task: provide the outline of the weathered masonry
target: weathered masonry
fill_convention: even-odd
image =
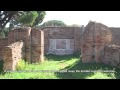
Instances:
[[[90,22],[85,28],[83,35],[83,39],[81,47],[81,52],[82,62],[85,63],[93,62],[100,63],[111,64],[109,65],[118,66],[120,63],[120,28],[116,28],[108,27],[100,23],[92,22]]]
[[[80,52],[81,48],[82,36],[83,32],[83,28],[81,27],[47,27],[43,29],[45,38],[44,41],[45,51],[44,49],[45,54],[54,54],[58,55],[73,54],[75,52]]]
[[[1,44],[0,45],[1,49],[0,47],[0,56],[1,60],[4,60],[2,61],[6,62],[6,60],[8,61],[15,62],[13,61],[12,60],[16,60],[17,59],[9,58],[8,60],[8,56],[11,57],[15,56],[13,57],[15,58],[20,57],[22,57],[20,53],[25,53],[23,54],[22,54],[24,58],[23,59],[31,63],[37,62],[41,61],[39,62],[43,62],[44,58],[44,32],[41,30],[36,29],[32,29],[28,27],[29,28],[17,28],[13,30],[10,31],[7,38],[1,39],[0,40]],[[12,43],[18,42],[20,41],[24,43],[23,47],[24,46],[24,50],[23,48],[22,51],[18,50],[22,48],[22,47],[17,47],[20,46]],[[9,68],[9,67],[5,69],[10,69],[14,70],[14,68]],[[18,52],[16,52],[17,50],[20,51],[17,55],[16,53]],[[9,46],[9,50],[8,48]],[[22,58],[18,58],[20,59]],[[3,63],[5,64],[7,63],[5,63]],[[3,65],[5,66],[7,65]],[[8,47],[5,47],[6,46]],[[15,48],[17,49],[14,49]],[[8,52],[10,53],[7,53]]]
[[[5,70],[15,70],[16,63],[20,60],[23,59],[29,62],[29,63],[42,62],[44,61],[44,54],[54,54],[59,55],[72,54],[75,52],[81,52],[81,58],[83,63],[88,63],[92,62],[109,64],[115,66],[119,66],[120,64],[120,28],[107,27],[107,26],[100,23],[93,22],[89,22],[87,26],[85,27],[46,27],[41,30],[28,27],[24,28],[16,28],[10,31],[7,38],[0,38],[0,60],[3,60],[4,64],[4,66],[3,64]]]

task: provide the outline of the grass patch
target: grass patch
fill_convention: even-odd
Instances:
[[[25,62],[19,62],[17,69],[19,71],[9,72],[4,73],[6,74],[1,74],[0,77],[0,79],[116,79],[120,78],[120,69],[114,67],[108,66],[110,65],[98,64],[93,63],[83,64],[81,61],[79,57],[81,56],[79,54],[67,55],[60,56],[54,55],[50,54],[52,55],[46,55],[45,58],[46,59],[45,62],[40,64],[40,63],[29,64],[25,64]],[[110,70],[114,72],[102,72],[105,71],[110,71]],[[2,63],[0,63],[0,66],[2,66]],[[1,71],[2,70],[1,68],[3,67],[0,67]]]
[[[16,70],[24,70],[26,66],[26,64],[24,60],[19,60],[16,66]]]

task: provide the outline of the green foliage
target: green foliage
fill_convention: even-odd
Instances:
[[[23,72],[19,72],[5,73],[4,75],[0,75],[0,78],[5,79],[10,79],[8,78],[13,79],[120,79],[120,69],[108,65],[92,63],[82,63],[79,57],[78,53],[74,53],[73,55],[62,55],[64,56],[52,55],[53,54],[47,55],[45,56],[47,60],[44,61],[46,62],[39,64],[30,64],[25,66],[27,67],[22,68]],[[91,71],[95,70],[98,72],[78,72],[78,71],[82,71],[83,69],[83,71],[87,70]],[[115,72],[101,72],[99,71],[104,71],[102,70],[112,70]],[[23,61],[20,67],[23,67],[25,65],[25,61],[24,63]],[[55,71],[53,70],[62,71],[60,72],[53,72]],[[62,72],[64,70],[67,70],[67,72]],[[75,71],[77,70],[77,72],[72,72],[70,71]],[[18,69],[21,70],[21,68]]]
[[[5,34],[2,30],[2,32],[0,32],[0,38],[5,38]]]
[[[3,35],[3,37],[7,37],[9,32],[9,28],[5,27],[2,31]]]
[[[38,15],[39,16],[35,18],[37,19],[34,20],[33,26],[36,26],[40,24],[40,22],[41,24],[44,18],[45,18],[46,12],[44,11],[37,11]]]
[[[15,19],[11,20],[10,24],[10,28],[12,28],[18,26],[36,26],[42,22],[46,14],[46,12],[44,11],[31,11],[27,12],[29,11],[23,11],[25,12],[21,12],[23,13],[17,16],[16,17]]]
[[[23,60],[19,60],[16,66],[16,70],[21,70],[25,69],[26,65],[25,61]]]
[[[45,22],[41,25],[42,27],[51,26],[63,26],[63,27],[67,26],[63,21],[57,20],[52,20]]]
[[[26,26],[32,26],[34,22],[34,21],[36,18],[37,16],[38,18],[38,13],[35,11],[30,12],[22,15],[20,15],[22,16],[18,18],[17,21],[22,24]]]

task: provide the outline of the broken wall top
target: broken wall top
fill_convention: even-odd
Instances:
[[[88,42],[86,41],[91,42],[101,43],[104,42],[110,42],[111,40],[111,33],[109,27],[106,26],[100,23],[92,22],[93,21],[89,22],[87,26],[85,28],[83,35],[83,43],[84,41]]]
[[[68,39],[66,38],[73,39],[74,37],[75,31],[79,31],[77,32],[81,34],[79,35],[82,36],[82,31],[81,27],[47,27],[42,29],[45,33],[45,37],[48,36],[50,37],[48,38],[55,39]]]

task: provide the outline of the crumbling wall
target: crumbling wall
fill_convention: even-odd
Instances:
[[[103,63],[108,64],[114,66],[119,66],[120,64],[120,46],[114,45],[107,45],[109,46],[105,46],[104,51],[104,58]]]
[[[39,62],[37,61],[43,62],[44,60],[44,34],[42,30],[36,29],[32,29],[29,27],[26,27],[22,28],[15,28],[9,32],[8,37],[6,38],[0,39],[0,58],[3,59],[2,54],[2,50],[4,47],[5,46],[10,45],[21,40],[24,42],[25,48],[24,50],[25,54],[25,58],[23,58],[27,61],[32,63],[33,62]]]
[[[15,70],[16,69],[16,65],[18,61],[24,59],[24,54],[25,56],[24,51],[24,43],[21,41],[17,42],[16,42],[10,45],[5,47],[2,52],[3,52],[3,63],[4,61],[3,65],[3,69],[6,70]]]
[[[86,25],[85,30],[83,36],[82,49],[81,47],[82,51],[81,49],[82,54],[81,57],[82,57],[82,61],[85,63],[90,62],[95,62],[99,63],[102,62],[104,55],[104,47],[110,43],[111,41],[112,35],[109,28],[106,26],[100,23],[93,22],[89,22],[87,26]]]
[[[4,59],[3,58],[2,53],[3,48],[8,45],[8,38],[0,38],[0,60]]]
[[[94,41],[93,37],[94,39],[93,35],[94,37],[93,29],[94,31],[94,24],[96,23],[90,22],[92,23],[88,23],[88,24],[85,28],[84,30],[82,43],[81,48],[81,52],[82,62],[86,63],[90,62],[94,62],[93,61],[94,56],[93,58],[94,53],[94,49],[93,51],[94,44],[93,39]]]
[[[120,45],[120,28],[110,27],[109,28],[112,34],[112,41],[111,39],[110,45],[115,44],[116,45]]]
[[[63,40],[61,39],[65,39],[62,41],[64,45],[66,43],[64,42],[66,39],[66,42],[71,42],[70,46],[71,46],[72,48],[73,46],[73,51],[68,49],[68,50],[62,49],[58,51],[62,51],[61,53],[59,52],[59,54],[69,54],[71,52],[78,52],[76,51],[80,52],[82,39],[82,32],[83,34],[81,27],[45,27],[43,30],[45,35],[43,36],[45,37],[44,42],[44,47],[45,45],[44,51],[46,55],[49,51],[50,45],[50,40],[53,39],[57,39],[55,40],[60,39],[56,42]],[[52,51],[56,54],[57,52],[57,50]],[[67,47],[68,48],[69,48],[69,46]]]
[[[11,30],[11,31],[8,35],[8,45],[18,41],[21,40],[23,40],[25,44],[25,60],[32,63],[32,62],[36,62],[41,61],[41,62],[45,59],[43,58],[44,56],[44,50],[43,52],[44,48],[44,44],[43,46],[44,40],[44,35],[43,31],[36,29],[31,29],[30,27],[27,27],[23,28],[18,28]]]
[[[20,40],[24,40],[23,41],[25,44],[25,61],[26,59],[29,63],[31,59],[30,58],[31,54],[30,56],[30,47],[31,49],[30,44],[30,38],[31,32],[31,28],[27,27],[29,28],[16,28],[10,31],[8,35],[8,45],[18,41]]]

